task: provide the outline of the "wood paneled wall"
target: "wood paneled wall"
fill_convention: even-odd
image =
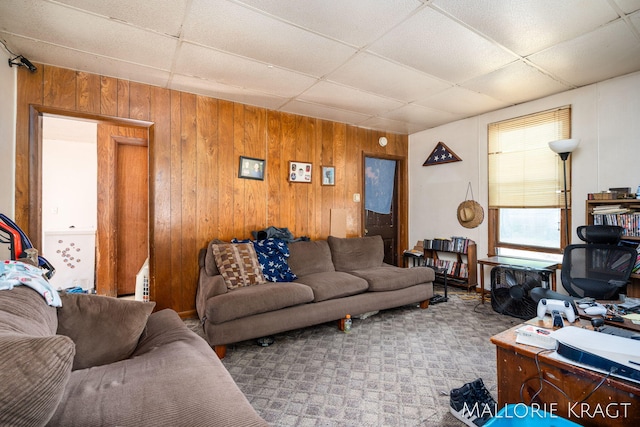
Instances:
[[[400,251],[407,247],[407,167],[408,137],[369,130],[329,121],[299,116],[98,75],[40,64],[35,74],[19,68],[18,83],[16,149],[16,221],[25,230],[32,230],[37,213],[30,210],[30,204],[35,195],[30,180],[34,163],[32,157],[39,155],[30,143],[30,134],[38,133],[38,123],[34,123],[33,107],[48,108],[58,114],[119,123],[118,119],[132,119],[131,124],[149,127],[150,211],[151,297],[157,304],[156,309],[171,308],[185,315],[194,314],[198,269],[198,252],[212,239],[249,238],[251,231],[271,226],[287,227],[297,236],[307,236],[313,239],[326,238],[330,231],[330,209],[335,208],[347,209],[347,236],[362,236],[362,204],[353,202],[353,193],[363,193],[363,154],[400,159]],[[265,181],[237,178],[239,155],[266,159]],[[289,160],[313,163],[313,182],[309,184],[287,182]],[[333,165],[336,169],[335,186],[321,186],[321,165]],[[383,148],[377,144],[379,136],[386,136],[390,142]]]

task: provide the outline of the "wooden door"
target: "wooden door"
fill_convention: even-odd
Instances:
[[[96,261],[96,288],[98,293],[114,296],[131,295],[135,293],[135,277],[148,255],[149,247],[148,190],[149,186],[148,169],[148,139],[146,129],[100,124],[98,128],[98,223]]]
[[[117,296],[135,294],[135,281],[136,275],[142,266],[148,255],[148,153],[147,146],[138,144],[136,140],[116,138],[117,159],[116,176],[116,223],[117,233],[115,237],[116,241]]]
[[[385,255],[384,262],[393,265],[398,265],[397,245],[398,241],[398,187],[397,170],[398,164],[396,160],[365,157],[364,172],[365,191],[364,200],[364,217],[365,235],[379,235],[383,238]],[[380,204],[374,202],[379,199],[391,197],[388,205],[379,210]],[[381,161],[386,164],[386,172],[379,167]],[[386,205],[386,202],[381,204]]]

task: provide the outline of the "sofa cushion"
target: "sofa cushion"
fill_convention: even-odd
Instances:
[[[335,271],[331,256],[331,252],[327,241],[322,240],[316,241],[303,241],[293,242],[288,244],[290,255],[288,262],[290,268],[299,278],[310,274]]]
[[[70,293],[61,294],[62,307],[58,309],[58,334],[65,335],[71,338],[76,346],[76,353],[73,364],[73,370],[87,368],[112,363],[128,358],[134,350],[145,327],[149,316],[155,306],[154,302],[145,303],[138,301],[118,299],[104,296]]]
[[[29,287],[20,285],[10,290],[0,290],[0,332],[5,331],[43,337],[55,334],[58,326],[57,312],[55,307],[48,306],[44,298],[37,292]]]
[[[60,402],[70,375],[75,350],[74,343],[68,337],[52,335],[48,336],[32,336],[21,334],[0,332],[0,408],[0,426],[43,426],[49,421]]]
[[[241,287],[266,283],[254,247],[252,243],[226,243],[224,244],[213,244],[212,248],[217,268],[224,279],[228,289],[235,289]]]
[[[310,274],[296,280],[297,283],[301,283],[308,286],[313,290],[314,298],[313,302],[318,302],[357,294],[366,291],[369,286],[366,280],[344,272],[319,272],[321,273]]]
[[[313,291],[307,286],[293,282],[281,282],[279,283],[268,283],[263,285],[238,288],[209,299],[206,308],[206,318],[213,323],[220,323],[261,313],[274,311],[280,309],[313,301],[314,297]]]
[[[62,400],[50,422],[50,426],[125,426],[146,427],[169,426],[267,426],[266,422],[258,416],[207,342],[188,329],[174,310],[162,310],[149,316],[147,333],[141,338],[140,345],[131,358],[111,364],[73,372]]]
[[[435,277],[434,271],[428,267],[424,267],[402,268],[388,265],[362,270],[350,271],[350,273],[366,280],[369,285],[369,291],[391,291],[406,288],[418,284],[432,282]]]
[[[381,236],[369,236],[357,238],[338,238],[330,235],[327,240],[330,248],[332,258],[336,271],[344,271],[348,272],[382,266],[384,258],[384,248]]]

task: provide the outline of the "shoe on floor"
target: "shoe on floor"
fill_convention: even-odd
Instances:
[[[484,385],[482,379],[478,378],[472,382],[465,384],[461,387],[450,391],[450,412],[458,419],[470,427],[478,427],[482,426],[486,423],[495,415],[496,403]]]
[[[488,390],[484,384],[481,378],[479,378],[470,383],[470,387],[471,387],[474,393],[476,401],[486,406],[490,412],[492,416],[495,416],[496,411],[497,407],[497,403]]]

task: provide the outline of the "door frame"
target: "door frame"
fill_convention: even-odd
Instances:
[[[397,217],[398,226],[396,229],[396,257],[398,266],[402,266],[403,252],[408,243],[408,181],[407,160],[406,156],[397,155],[375,152],[367,152],[363,151],[361,158],[361,193],[363,197],[360,211],[361,217],[360,221],[361,225],[361,236],[365,236],[366,220],[364,197],[366,197],[365,188],[365,159],[368,157],[389,160],[397,161],[396,174],[397,197],[396,204],[398,208]]]
[[[96,268],[95,272],[96,282],[96,292],[105,295],[118,297],[118,289],[117,280],[119,267],[117,263],[118,257],[117,240],[114,236],[118,231],[119,224],[117,221],[116,204],[118,188],[115,184],[118,164],[117,155],[118,144],[123,144],[147,147],[147,157],[149,153],[149,135],[145,138],[109,134],[104,137],[108,139],[107,147],[103,147],[106,159],[102,159],[104,168],[98,167],[98,180],[107,181],[102,184],[107,187],[103,192],[98,187],[98,209],[96,247]],[[147,231],[147,253],[150,258],[149,250],[150,227]],[[99,158],[98,162],[100,163],[101,148],[98,148]],[[150,202],[151,198],[148,186],[147,191]],[[149,215],[149,201],[146,213]],[[102,141],[98,135],[98,145]]]
[[[84,113],[39,105],[30,104],[29,119],[29,210],[28,214],[29,222],[28,234],[35,248],[42,248],[42,149],[43,145],[42,136],[43,116],[47,115],[78,120],[83,120],[112,125],[146,129],[148,136],[148,145],[149,185],[148,189],[149,199],[149,227],[148,231],[149,241],[148,245],[149,259],[149,289],[155,289],[152,282],[154,277],[153,252],[154,245],[152,244],[154,221],[153,201],[155,197],[155,189],[152,177],[155,173],[153,163],[153,122]],[[107,284],[99,283],[96,276],[96,292],[107,296],[116,296],[117,290],[115,283]],[[96,238],[97,243],[100,236],[98,230]]]

